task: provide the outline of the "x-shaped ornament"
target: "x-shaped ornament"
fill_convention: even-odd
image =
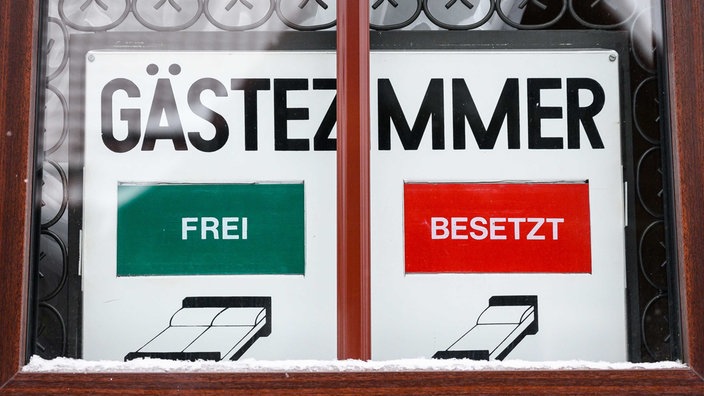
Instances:
[[[161,0],[154,5],[154,9],[158,10],[168,1],[168,3],[177,11],[181,13],[182,9],[175,1],[175,0]]]
[[[95,1],[96,4],[104,10],[107,11],[108,9],[108,5],[103,2],[105,1],[101,0],[86,0],[80,7],[80,11],[84,11]]]
[[[529,1],[531,2],[543,10],[543,11],[547,9],[547,5],[537,0],[524,0],[517,6],[521,9],[525,8],[527,5]]]
[[[231,0],[229,4],[225,7],[227,11],[229,11],[239,2],[240,2],[246,7],[251,10],[254,7],[253,4],[246,0]]]
[[[372,9],[376,9],[383,4],[385,0],[378,0],[372,5]],[[395,8],[397,8],[399,5],[397,1],[395,0],[388,0],[391,5]]]
[[[329,6],[322,0],[316,0],[314,1],[324,9],[327,9]],[[299,8],[302,9],[309,3],[309,0],[304,0],[300,3]]]
[[[462,4],[463,4],[468,8],[471,10],[474,6],[473,4],[468,1],[470,0],[461,0]],[[445,5],[446,9],[450,9],[457,1],[458,0],[451,0]]]

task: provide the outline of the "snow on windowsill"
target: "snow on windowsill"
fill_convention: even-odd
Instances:
[[[23,367],[22,372],[29,373],[47,372],[52,373],[99,373],[104,372],[117,373],[152,373],[175,372],[187,373],[224,372],[242,373],[283,372],[363,372],[428,371],[471,371],[486,370],[495,371],[518,370],[638,370],[683,369],[688,367],[680,362],[636,363],[619,363],[580,361],[535,362],[517,361],[483,361],[461,360],[411,359],[384,361],[361,361],[357,360],[331,361],[298,360],[286,361],[273,361],[247,360],[222,362],[202,361],[190,362],[153,359],[137,359],[129,362],[107,361],[91,361],[63,358],[48,360],[33,355],[28,365]]]

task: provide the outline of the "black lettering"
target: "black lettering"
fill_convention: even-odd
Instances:
[[[514,78],[506,80],[488,126],[484,126],[475,103],[464,79],[452,79],[453,111],[453,149],[466,149],[465,119],[467,120],[479,148],[484,149],[493,149],[497,140],[501,127],[506,119],[509,149],[520,149],[520,133],[519,87],[518,80]]]
[[[432,133],[432,146],[434,150],[444,149],[444,106],[443,79],[431,79],[427,90],[412,128],[410,128],[389,79],[378,79],[378,116],[379,150],[390,150],[391,120],[393,122],[403,146],[405,150],[417,150],[419,146],[424,132],[431,117],[432,121],[431,127]]]
[[[313,146],[315,151],[332,151],[336,150],[336,139],[329,138],[336,123],[337,109],[337,95],[335,95],[314,137]],[[336,90],[336,79],[313,79],[313,90]]]
[[[257,92],[261,90],[270,90],[270,79],[231,79],[231,90],[244,90],[244,123],[245,151],[254,151],[258,150],[258,109]]]
[[[287,92],[294,90],[308,90],[308,80],[304,79],[274,79],[274,126],[275,150],[280,151],[305,151],[310,149],[309,140],[301,138],[296,139],[292,138],[288,138],[288,120],[309,120],[309,110],[306,108],[291,108],[287,107]]]
[[[101,95],[101,127],[102,139],[107,148],[116,153],[124,153],[136,147],[139,142],[140,136],[140,122],[141,114],[139,109],[120,109],[120,119],[127,122],[127,135],[125,139],[121,140],[116,139],[114,135],[113,122],[113,96],[116,91],[124,91],[129,98],[140,97],[140,90],[132,81],[122,78],[111,80],[103,89]]]
[[[187,150],[185,138],[171,84],[169,79],[160,78],[157,82],[145,132],[142,147],[142,151],[153,151],[157,139],[171,140],[174,146],[175,150]],[[167,125],[160,126],[162,115],[165,115]]]
[[[583,127],[592,148],[599,149],[603,149],[604,145],[594,121],[594,116],[598,114],[603,108],[605,101],[605,94],[602,86],[595,80],[588,78],[567,78],[567,134],[568,148],[573,149],[580,149],[580,122]],[[587,90],[591,92],[593,96],[593,100],[591,104],[585,107],[580,107],[579,98],[579,90]]]
[[[562,107],[549,107],[541,106],[541,91],[545,89],[557,89],[561,88],[561,80],[557,78],[534,78],[527,81],[528,140],[529,149],[563,149],[563,139],[560,137],[543,137],[541,127],[541,119],[557,119],[562,118]]]
[[[223,147],[227,141],[229,136],[229,127],[225,119],[222,115],[203,105],[200,97],[202,92],[206,90],[212,91],[216,97],[227,97],[227,89],[223,84],[216,80],[211,78],[202,78],[194,83],[190,88],[188,92],[187,98],[189,106],[194,114],[211,123],[215,129],[215,134],[213,138],[209,140],[203,139],[201,132],[189,132],[188,135],[189,140],[196,149],[206,152],[213,152]]]

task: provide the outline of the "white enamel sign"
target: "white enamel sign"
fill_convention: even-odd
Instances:
[[[150,357],[173,359],[335,359],[337,351],[335,53],[328,51],[180,51],[127,49],[87,51],[85,60],[84,113],[79,132],[83,145],[81,259],[83,283],[83,354],[86,359],[131,359]],[[372,51],[371,64],[372,357],[379,360],[420,357],[492,359],[623,361],[627,359],[625,221],[621,101],[618,52],[599,50],[530,50]]]
[[[334,117],[335,73],[334,53],[138,51],[89,51],[86,57],[82,254],[83,294],[83,351],[85,359],[117,359],[149,357],[184,359],[334,359],[336,355],[336,258]]]
[[[515,51],[477,51],[379,52],[372,59],[372,114],[379,117],[372,122],[371,215],[372,225],[372,353],[375,360],[417,357],[546,360],[627,360],[625,220],[620,84],[618,54],[611,50],[575,51]]]

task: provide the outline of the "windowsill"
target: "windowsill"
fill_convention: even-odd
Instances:
[[[688,366],[680,362],[667,362],[648,363],[571,361],[533,362],[516,360],[498,361],[448,360],[426,359],[422,358],[384,361],[362,361],[356,360],[334,361],[299,360],[271,361],[262,361],[250,359],[222,362],[200,361],[193,362],[152,359],[138,359],[127,362],[111,361],[91,361],[63,358],[48,360],[33,355],[28,365],[22,367],[22,372],[27,373],[170,373],[178,372],[193,373],[219,372],[224,373],[320,372],[394,372],[405,371],[409,372],[456,371],[501,371],[524,370],[641,370],[688,369]]]

